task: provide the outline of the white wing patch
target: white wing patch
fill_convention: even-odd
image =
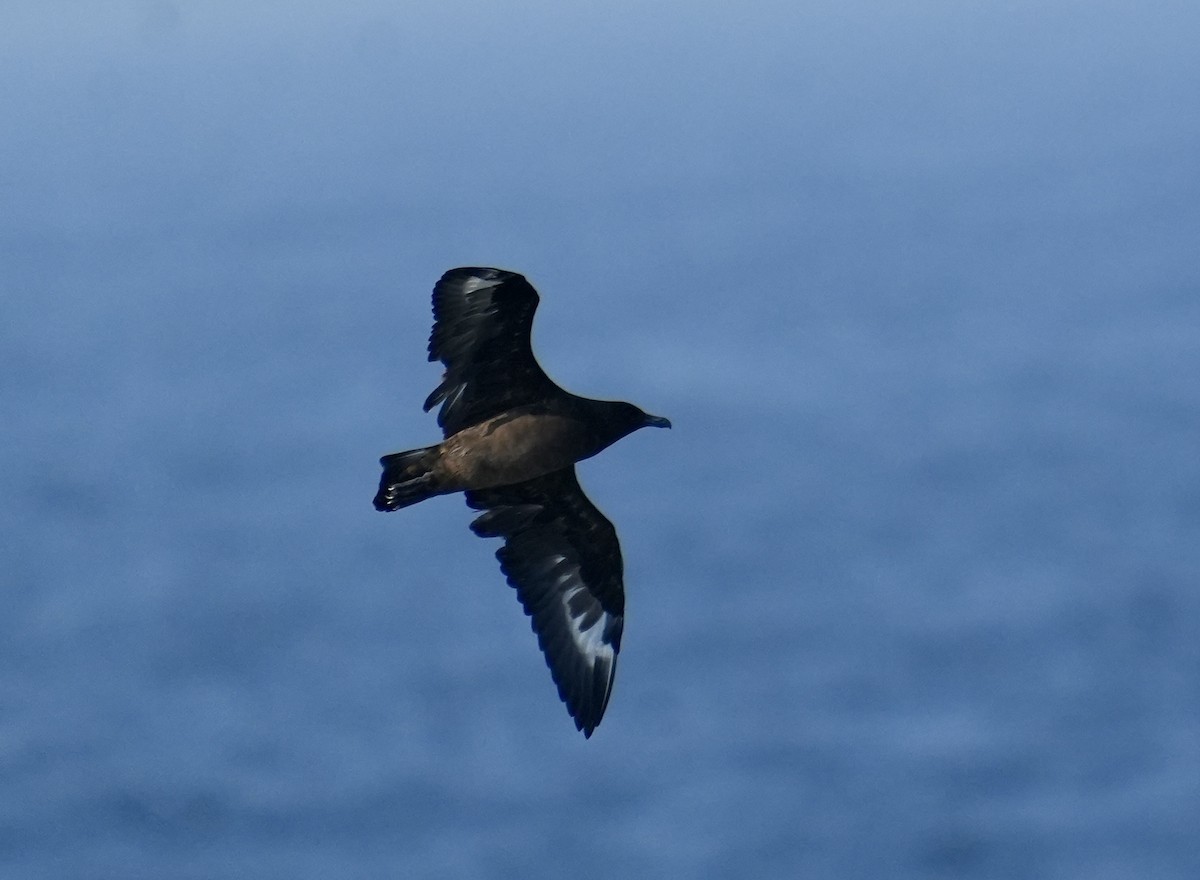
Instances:
[[[571,599],[587,589],[578,581],[578,567],[572,567],[569,571],[559,576],[558,583],[562,585],[575,582],[560,595],[560,603],[573,641],[576,647],[587,660],[590,668],[594,668],[598,660],[611,663],[614,654],[612,646],[604,641],[603,635],[608,629],[612,617],[606,612],[601,612],[599,616],[587,622],[588,610],[572,615],[571,608]],[[590,604],[596,604],[593,598]]]
[[[480,290],[490,289],[498,286],[504,282],[505,278],[489,278],[473,275],[462,282],[462,289],[464,293],[468,295]]]

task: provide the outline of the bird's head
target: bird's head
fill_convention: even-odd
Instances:
[[[622,436],[645,427],[672,428],[671,422],[665,418],[649,414],[630,403],[620,402],[612,405],[609,418],[611,422],[623,429]]]

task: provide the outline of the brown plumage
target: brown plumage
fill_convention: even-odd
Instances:
[[[504,538],[505,544],[495,555],[528,615],[559,692],[578,728],[589,737],[604,714],[611,692],[624,619],[623,565],[615,529],[580,489],[573,466],[641,427],[671,427],[666,419],[648,415],[630,403],[585,399],[562,390],[545,375],[533,355],[529,337],[539,296],[522,275],[492,268],[457,268],[445,273],[433,290],[434,325],[429,344],[429,360],[440,360],[446,368],[441,382],[423,405],[426,411],[441,403],[438,420],[446,438],[437,445],[383,456],[381,481],[374,502],[377,511],[394,511],[439,494],[465,491],[468,506],[484,512],[470,524],[478,536]]]

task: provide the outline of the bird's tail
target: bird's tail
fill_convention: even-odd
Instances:
[[[436,447],[426,447],[387,455],[380,459],[383,470],[378,491],[374,499],[374,505],[377,511],[394,511],[417,503],[440,493],[431,468],[437,457]]]

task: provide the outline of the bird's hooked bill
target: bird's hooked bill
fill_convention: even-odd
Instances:
[[[672,426],[671,422],[665,418],[651,415],[647,415],[644,422],[644,426],[666,428],[670,429]]]

